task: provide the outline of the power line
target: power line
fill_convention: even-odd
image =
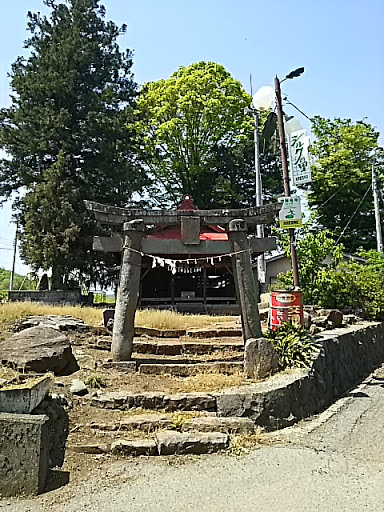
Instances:
[[[363,201],[372,187],[372,183],[371,183],[368,188],[363,197],[359,203],[357,207],[352,215],[346,225],[336,242],[336,246],[338,244],[341,238],[344,234],[346,230],[351,222],[353,218],[359,209]]]
[[[321,207],[327,204],[335,195],[349,183],[352,179],[351,177],[347,182],[346,182],[333,193],[331,197],[330,197],[324,202],[317,207]]]
[[[284,101],[293,107],[306,118],[310,121],[312,121],[310,117],[306,114],[299,108],[296,105],[289,101],[287,96],[286,95],[283,99]]]

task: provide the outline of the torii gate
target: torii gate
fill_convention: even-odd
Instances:
[[[248,226],[272,223],[281,207],[279,203],[243,209],[200,210],[196,209],[180,210],[152,210],[120,208],[85,200],[86,207],[100,223],[109,225],[122,226],[123,240],[119,237],[94,237],[93,249],[108,252],[122,252],[120,276],[116,302],[111,352],[113,361],[130,361],[133,352],[134,320],[139,294],[142,253],[151,254],[159,253],[172,255],[178,254],[193,258],[193,254],[212,256],[226,254],[231,254],[237,296],[240,308],[244,342],[248,339],[262,337],[258,306],[258,282],[254,275],[251,260],[251,254],[258,255],[276,248],[275,238],[259,238],[247,236]],[[182,239],[161,241],[144,238],[147,226],[175,225],[181,227]],[[208,225],[221,225],[227,229],[228,241],[199,240],[201,222]],[[187,200],[194,201],[188,196],[183,196]]]

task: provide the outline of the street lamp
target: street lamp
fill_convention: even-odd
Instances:
[[[254,141],[255,163],[255,202],[256,206],[262,206],[263,202],[262,195],[262,186],[260,160],[259,149],[259,136],[258,132],[259,126],[259,113],[268,110],[271,106],[274,99],[274,89],[270,86],[261,86],[253,96],[251,106],[251,110],[254,120]],[[259,278],[260,283],[265,285],[266,281],[266,270],[264,253],[258,257],[257,262],[258,280]],[[256,228],[257,237],[262,238],[264,237],[264,227],[260,223]]]
[[[291,79],[300,76],[304,71],[304,66],[291,72],[280,82],[279,78],[276,76],[274,80],[275,90],[275,97],[279,130],[282,166],[283,172],[284,193],[285,197],[290,197],[290,190],[288,168],[287,153],[282,105],[281,90],[280,83],[288,79]],[[295,234],[294,229],[289,229],[290,243],[293,277],[295,288],[299,288],[300,284],[298,268],[298,263],[296,251]]]

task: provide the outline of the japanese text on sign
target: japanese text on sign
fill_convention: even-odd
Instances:
[[[299,186],[303,184],[311,182],[311,174],[308,149],[309,145],[309,138],[306,134],[305,130],[300,130],[292,133],[289,138],[290,165],[291,169],[292,181],[294,186]]]
[[[279,220],[280,228],[298,228],[302,227],[302,217],[301,206],[299,197],[286,197],[282,199],[283,204],[281,209],[279,213]]]

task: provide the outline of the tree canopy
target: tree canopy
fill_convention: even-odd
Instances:
[[[145,136],[145,146],[144,157],[155,187],[163,191],[163,197],[157,192],[156,196],[159,201],[177,203],[183,193],[191,194],[200,208],[209,208],[223,206],[232,207],[254,203],[254,168],[253,123],[252,117],[244,111],[250,105],[251,99],[238,81],[233,78],[223,66],[210,62],[199,62],[186,67],[180,67],[169,79],[148,83],[144,85],[137,102],[137,130]]]
[[[131,126],[137,87],[131,72],[132,56],[130,51],[121,52],[116,39],[127,27],[118,28],[112,21],[105,21],[105,10],[98,0],[68,0],[60,3],[55,0],[44,0],[51,11],[49,16],[28,12],[28,29],[31,35],[25,43],[29,58],[19,57],[13,65],[11,73],[12,105],[0,111],[0,145],[7,153],[0,166],[0,196],[7,198],[15,191],[22,189],[26,192],[14,205],[21,229],[21,251],[24,260],[34,268],[52,269],[55,275],[60,276],[57,286],[68,280],[73,271],[92,273],[90,254],[92,225],[84,210],[83,199],[89,199],[119,206],[127,206],[134,192],[140,191],[145,179],[136,158],[135,139]]]
[[[311,150],[316,159],[316,164],[312,166],[312,181],[308,197],[309,205],[317,210],[319,223],[331,232],[335,240],[339,240],[350,253],[361,247],[367,249],[375,247],[375,225],[371,185],[372,163],[373,159],[372,152],[378,145],[378,138],[379,134],[371,125],[364,121],[354,123],[349,119],[326,119],[317,116],[313,120],[312,131],[316,138],[315,142],[311,145]],[[383,182],[383,167],[379,162],[377,169],[379,181]]]

